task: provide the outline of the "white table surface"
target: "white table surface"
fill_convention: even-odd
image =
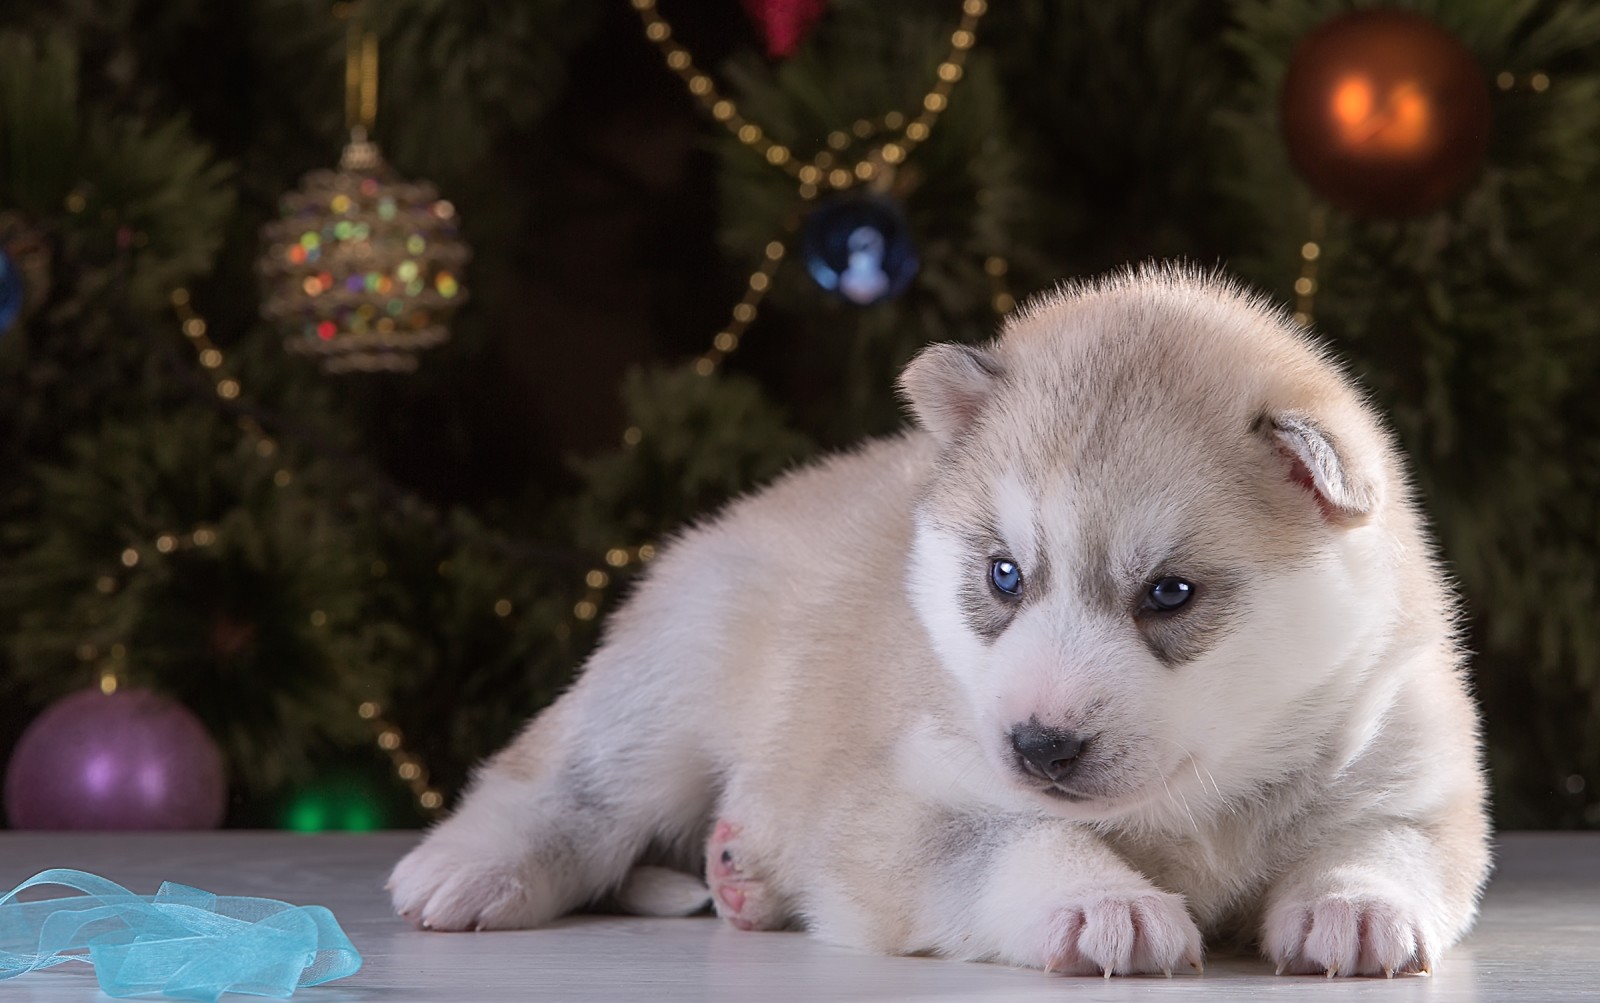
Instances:
[[[107,876],[141,894],[152,894],[162,880],[174,880],[221,894],[258,896],[330,907],[366,960],[362,971],[347,979],[296,993],[304,1003],[407,1001],[710,1000],[1124,1000],[1128,999],[1251,1000],[1270,998],[1411,1001],[1515,1000],[1521,1003],[1600,998],[1600,833],[1527,833],[1502,836],[1497,870],[1476,929],[1463,944],[1448,953],[1435,976],[1385,980],[1274,976],[1264,962],[1248,957],[1208,957],[1205,975],[1157,979],[1068,978],[993,966],[922,958],[886,958],[833,947],[797,933],[743,933],[708,917],[661,919],[585,916],[536,931],[460,934],[423,933],[394,918],[380,885],[392,863],[418,839],[415,832],[317,836],[244,832],[168,835],[33,834],[0,832],[0,893],[48,867],[71,867]],[[87,965],[70,965],[0,983],[0,999],[11,1002],[102,999]]]

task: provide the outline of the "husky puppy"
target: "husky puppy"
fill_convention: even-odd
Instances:
[[[461,806],[397,866],[389,883],[397,910],[424,927],[448,930],[535,927],[618,889],[644,854],[703,861],[719,913],[746,929],[801,925],[829,941],[882,952],[937,955],[1076,973],[1167,973],[1201,965],[1202,943],[1254,942],[1279,972],[1387,976],[1428,970],[1471,924],[1490,861],[1477,722],[1452,624],[1457,604],[1433,554],[1393,441],[1351,380],[1285,316],[1230,283],[1184,270],[1147,269],[1062,289],[1017,312],[992,344],[930,346],[905,369],[900,386],[921,428],[796,471],[677,538],[613,619],[578,682],[481,770]],[[666,912],[672,885],[645,871],[622,894]]]

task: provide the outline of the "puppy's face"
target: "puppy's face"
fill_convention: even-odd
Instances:
[[[1373,552],[1376,488],[1320,423],[1277,402],[1274,351],[1255,352],[1250,337],[1315,358],[1272,319],[1236,306],[1237,316],[1165,316],[1201,345],[1220,333],[1216,356],[1163,354],[1163,337],[1128,303],[1076,317],[1037,313],[1025,323],[1061,329],[1015,333],[991,351],[941,347],[914,362],[904,382],[920,417],[947,442],[920,509],[907,585],[939,658],[965,694],[972,734],[998,778],[1061,815],[1094,821],[1140,817],[1187,827],[1199,811],[1219,811],[1291,772],[1317,750],[1322,718],[1350,699],[1371,647],[1390,616],[1393,587]]]

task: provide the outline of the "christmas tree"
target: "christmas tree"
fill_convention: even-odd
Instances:
[[[1459,582],[1502,825],[1600,827],[1600,502],[1600,434],[1590,416],[1600,383],[1600,9],[1578,2],[1396,3],[1356,17],[1333,0],[1083,3],[684,2],[475,4],[412,0],[363,5],[254,0],[244,5],[20,2],[0,14],[0,743],[7,753],[53,701],[83,689],[161,694],[199,720],[220,749],[230,825],[416,825],[448,806],[473,767],[567,684],[611,609],[675,529],[809,456],[900,427],[893,375],[926,342],[989,338],[1017,301],[1060,280],[1159,257],[1223,266],[1298,311],[1370,387],[1404,443],[1450,570]],[[1341,69],[1420,75],[1383,93],[1338,89]],[[1430,129],[1449,137],[1442,160],[1418,153]]]

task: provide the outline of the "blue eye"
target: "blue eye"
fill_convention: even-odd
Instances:
[[[1184,605],[1193,597],[1194,586],[1189,582],[1180,578],[1168,576],[1161,579],[1152,584],[1148,593],[1148,602],[1151,608],[1160,611],[1172,611]]]
[[[1013,597],[1020,596],[1022,589],[1022,577],[1020,569],[1014,562],[1004,558],[992,560],[990,576],[992,585],[1000,592]]]

